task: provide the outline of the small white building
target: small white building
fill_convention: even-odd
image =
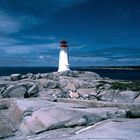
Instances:
[[[67,41],[63,40],[60,42],[60,48],[59,61],[59,65],[58,72],[66,71],[70,70],[69,63],[68,49]]]

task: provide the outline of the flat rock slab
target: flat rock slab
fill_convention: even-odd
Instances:
[[[115,107],[95,108],[87,108],[86,106],[73,103],[68,103],[52,102],[48,101],[44,98],[38,98],[24,99],[14,98],[16,99],[11,99],[11,105],[9,108],[9,112],[11,109],[10,118],[15,122],[16,122],[23,135],[29,135],[41,133],[45,131],[50,131],[55,129],[68,128],[74,127],[91,125],[103,120],[117,118],[126,118],[127,116],[128,111],[123,109],[120,109]],[[15,121],[18,120],[20,121]]]
[[[132,103],[135,98],[139,95],[139,92],[129,91],[121,91],[123,92],[119,92],[114,96],[113,101],[116,102],[127,102]]]
[[[39,135],[29,136],[8,138],[7,140],[28,140],[26,139],[35,140],[75,140],[139,140],[140,136],[140,119],[115,119],[113,120],[109,120],[103,121],[97,124],[82,128],[79,127],[75,128],[64,128],[48,131],[38,134]]]
[[[117,120],[111,120],[103,122],[100,122],[99,124],[92,127],[88,130],[74,136],[70,138],[67,138],[67,140],[83,139],[85,140],[89,139],[100,140],[98,139],[102,140],[106,139],[107,140],[139,140],[140,138],[140,119],[121,119]]]
[[[14,133],[16,130],[15,126],[7,119],[7,117],[0,112],[0,139],[3,138],[12,136],[16,135]]]

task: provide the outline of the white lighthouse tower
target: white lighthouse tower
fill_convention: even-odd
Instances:
[[[66,71],[70,70],[69,65],[69,61],[68,50],[67,41],[63,40],[60,42],[60,48],[59,61],[59,65],[58,72]]]

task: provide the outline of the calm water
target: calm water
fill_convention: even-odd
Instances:
[[[74,70],[88,71],[92,71],[97,73],[103,77],[108,77],[114,79],[131,80],[140,80],[140,70],[117,70],[111,69],[113,70],[109,69],[80,69],[82,68],[78,69],[76,67]],[[57,68],[53,67],[0,67],[0,76],[5,76],[15,73],[19,73],[23,74],[32,73],[36,74],[39,73],[45,73],[57,71]]]

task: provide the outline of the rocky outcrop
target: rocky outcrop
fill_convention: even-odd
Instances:
[[[133,102],[135,98],[137,98],[140,92],[128,91],[120,91],[122,92],[118,92],[113,99],[114,101],[121,102],[131,102],[132,103]]]
[[[16,97],[19,98],[24,98],[24,96],[26,93],[26,88],[24,86],[16,85],[12,85],[10,86],[3,92],[2,96],[6,98],[9,98],[7,97],[12,98]]]
[[[109,129],[108,126],[112,126],[113,131],[115,131],[119,134],[125,139],[128,139],[124,133],[123,135],[124,123],[129,128],[132,124],[132,122],[139,124],[140,112],[140,93],[139,88],[133,88],[130,84],[135,85],[134,83],[127,81],[121,81],[109,79],[102,78],[97,74],[93,72],[75,71],[68,71],[64,72],[57,72],[40,74],[33,74],[29,73],[25,75],[16,74],[9,76],[4,77],[0,77],[0,127],[0,138],[7,138],[12,140],[19,139],[45,139],[50,138],[59,139],[77,139],[82,137],[86,139],[91,138],[100,138],[107,137],[105,138],[115,139],[115,132],[112,137],[102,132],[103,137],[99,135],[99,130],[104,130]],[[122,122],[122,134],[117,128],[116,130],[116,125],[120,125],[120,121]],[[134,128],[132,126],[132,131],[130,131],[130,135],[134,130],[138,130],[138,127]],[[131,118],[136,118],[138,119],[131,120]],[[123,87],[125,85],[130,87]],[[138,134],[135,138],[138,138]],[[116,138],[120,138],[118,135]]]
[[[72,136],[66,139],[69,139],[67,140],[76,139],[105,139],[118,140],[116,139],[125,140],[135,140],[139,139],[140,135],[139,130],[140,132],[140,126],[139,128],[140,123],[140,119],[115,119],[113,120],[104,121],[99,123],[98,123],[95,125],[82,129],[81,130],[76,132],[77,135]]]
[[[12,74],[10,77],[11,82],[12,81],[16,81],[21,80],[21,75],[19,74]]]
[[[13,125],[9,119],[8,121],[8,119],[4,114],[3,116],[2,112],[0,112],[0,140],[2,138],[11,137],[9,136],[14,136],[17,129],[14,125],[14,123]]]
[[[10,104],[7,110],[7,113],[11,115],[6,118],[10,120],[7,122],[7,126],[4,124],[5,127],[7,127],[7,133],[11,135],[17,135],[13,133],[18,129],[11,129],[17,126],[23,135],[27,135],[36,134],[40,133],[44,131],[57,129],[59,128],[63,128],[79,126],[87,126],[90,124],[94,124],[99,121],[108,119],[117,118],[126,118],[127,116],[128,111],[126,110],[121,109],[117,108],[88,108],[79,104],[69,103],[68,104],[56,102],[50,102],[44,99],[39,99],[41,98],[35,99],[9,99]],[[1,117],[0,122],[2,124],[4,120]],[[0,133],[4,132],[1,129]],[[12,124],[13,122],[14,126],[12,128]]]
[[[23,81],[16,83],[9,83],[5,86],[3,90],[1,90],[1,96],[5,98],[24,98],[33,97],[37,97],[38,91],[39,93],[39,88],[37,84],[38,83],[34,83]]]

